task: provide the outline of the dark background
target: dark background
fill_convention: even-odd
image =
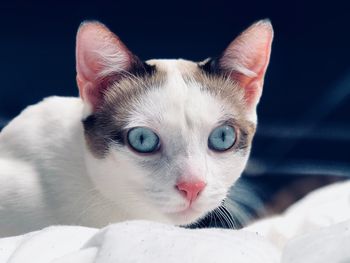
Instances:
[[[275,36],[270,64],[259,109],[259,126],[250,162],[243,178],[233,190],[232,199],[238,188],[250,186],[254,189],[246,192],[247,196],[255,192],[268,206],[268,211],[272,213],[280,211],[312,189],[333,181],[350,176],[350,34],[349,5],[334,1],[319,2],[293,1],[214,1],[164,1],[160,2],[106,1],[42,2],[16,1],[0,3],[0,127],[20,112],[25,106],[38,102],[44,97],[52,95],[74,96],[78,94],[75,82],[75,35],[80,22],[87,19],[100,20],[119,36],[133,52],[143,59],[156,58],[182,58],[198,60],[219,54],[237,34],[256,20],[270,17],[275,31]],[[256,204],[245,204],[258,214],[262,214]],[[241,203],[245,200],[235,200]]]

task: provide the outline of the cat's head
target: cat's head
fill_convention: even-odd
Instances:
[[[82,24],[77,35],[77,81],[81,97],[89,109],[89,113],[83,121],[87,146],[90,157],[88,165],[92,179],[101,193],[114,202],[128,204],[133,218],[146,218],[163,221],[165,219],[175,224],[187,224],[195,221],[220,205],[226,196],[229,189],[241,174],[247,162],[256,125],[256,109],[262,90],[265,74],[269,61],[273,31],[270,21],[263,20],[252,25],[235,39],[218,58],[197,62],[182,60],[151,60],[143,62],[136,56],[110,31],[103,24],[96,22],[87,22]]]

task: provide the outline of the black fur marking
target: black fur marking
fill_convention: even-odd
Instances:
[[[210,58],[208,61],[203,64],[198,64],[199,68],[206,73],[211,74],[213,74],[218,75],[223,74],[222,70],[219,65],[219,58]]]
[[[150,65],[147,63],[140,60],[139,58],[135,57],[133,60],[133,62],[130,69],[129,68],[129,73],[136,76],[141,77],[147,75],[151,75],[156,72],[156,68],[154,65]]]
[[[82,120],[83,125],[85,133],[85,137],[87,144],[91,151],[97,158],[102,158],[108,153],[110,145],[113,142],[121,145],[125,144],[124,136],[124,132],[120,127],[116,127],[115,123],[111,119],[107,119],[102,115],[98,117],[99,113],[88,116],[86,119]]]
[[[111,139],[115,142],[121,145],[125,145],[125,138],[124,134],[125,134],[124,130],[116,129],[116,131],[111,135]]]
[[[154,67],[145,63],[139,66],[139,73],[136,74],[145,74],[141,77],[139,75],[135,78],[128,76],[124,76],[117,80],[111,83],[105,82],[106,87],[101,96],[103,96],[101,105],[89,116],[82,121],[84,127],[86,143],[92,153],[98,158],[104,158],[109,151],[112,145],[125,146],[125,128],[129,119],[129,115],[132,110],[135,99],[151,88],[161,87],[165,79],[164,75],[160,72],[156,71]]]

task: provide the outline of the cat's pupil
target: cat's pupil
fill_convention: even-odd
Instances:
[[[224,142],[225,141],[226,133],[223,131],[222,130],[221,137],[222,141]]]
[[[140,143],[143,144],[144,140],[144,135],[142,133],[140,136]]]

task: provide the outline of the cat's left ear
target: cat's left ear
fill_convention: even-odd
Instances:
[[[250,108],[255,108],[255,107],[259,101],[261,95],[266,71],[270,58],[272,39],[273,41],[273,29],[269,20],[261,20],[252,25],[242,33],[233,41],[230,44],[219,59],[218,64],[220,70],[225,72],[244,89],[246,102]]]
[[[131,69],[138,65],[143,66],[143,63],[134,55],[127,48],[116,35],[109,30],[106,26],[99,22],[93,21],[82,23],[78,30],[76,42],[76,60],[77,82],[81,99],[92,107],[92,111],[96,110],[103,103],[103,95],[112,82],[120,80],[121,78],[130,73]]]

